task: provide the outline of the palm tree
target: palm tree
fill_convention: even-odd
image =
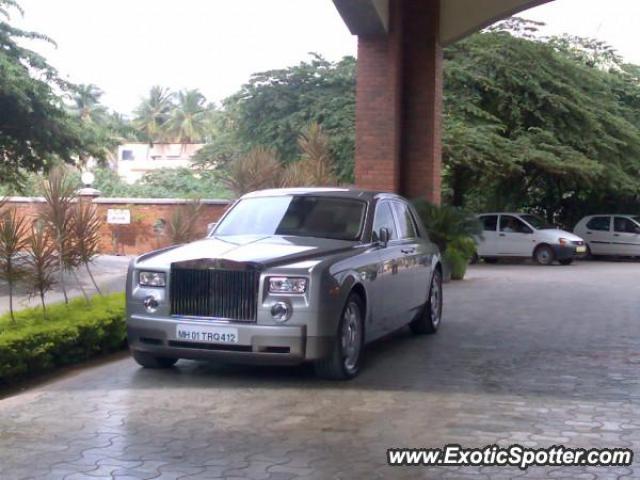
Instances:
[[[98,253],[100,244],[100,230],[102,223],[93,204],[78,201],[72,211],[71,231],[75,239],[75,243],[73,247],[78,264],[84,265],[97,292],[101,294],[100,290],[89,267],[92,262]]]
[[[148,98],[143,99],[142,101],[134,112],[134,117],[133,124],[137,131],[141,133],[151,144],[163,140],[164,134],[164,128],[171,111],[174,106],[172,101],[174,96],[169,89],[158,86],[153,86],[150,91]]]
[[[71,271],[78,263],[73,246],[73,237],[71,229],[73,218],[72,208],[76,199],[76,191],[74,183],[67,170],[63,167],[57,166],[50,172],[48,178],[42,182],[42,191],[45,202],[42,206],[41,218],[50,231],[56,246],[58,262],[59,283],[62,287],[65,303],[68,303],[68,298],[64,275],[65,270]]]
[[[72,109],[75,114],[84,122],[99,123],[104,119],[107,110],[99,103],[103,93],[95,84],[82,84],[74,87],[74,93]]]
[[[8,283],[9,291],[9,311],[12,321],[15,322],[13,302],[14,289],[16,284],[24,275],[24,268],[18,260],[18,256],[26,245],[26,233],[27,226],[25,218],[17,214],[17,209],[13,208],[3,212],[0,218],[0,278]]]
[[[303,175],[305,184],[296,186],[328,186],[337,185],[337,178],[335,174],[334,162],[332,156],[330,148],[330,140],[322,128],[318,123],[311,123],[303,133],[298,137],[298,144],[302,154],[301,159],[294,164]]]
[[[210,108],[206,103],[206,99],[199,89],[180,91],[177,96],[177,105],[172,111],[166,126],[167,136],[177,143],[187,144],[202,141],[206,136],[210,120]]]
[[[27,263],[28,269],[26,275],[28,290],[30,297],[38,295],[41,301],[44,318],[47,313],[45,299],[46,292],[50,291],[56,283],[55,274],[58,267],[58,259],[55,242],[53,241],[50,230],[46,228],[41,222],[35,222],[32,226],[31,233],[27,241]]]

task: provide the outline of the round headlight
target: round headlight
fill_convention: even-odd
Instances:
[[[155,313],[157,310],[159,305],[158,301],[155,297],[151,296],[149,296],[144,299],[143,303],[146,310],[150,313]]]
[[[272,306],[271,310],[271,314],[273,318],[276,322],[281,323],[286,322],[290,318],[291,314],[291,307],[288,303],[284,302],[277,302]]]

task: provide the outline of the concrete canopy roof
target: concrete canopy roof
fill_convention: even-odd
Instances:
[[[441,0],[440,17],[440,38],[441,44],[446,45],[456,41],[495,22],[530,8],[552,0]],[[336,7],[353,35],[370,36],[384,35],[388,32],[389,12],[389,2],[395,0],[333,0]]]

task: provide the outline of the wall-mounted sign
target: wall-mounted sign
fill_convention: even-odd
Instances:
[[[131,224],[131,215],[129,209],[107,209],[107,224],[118,224],[120,225],[125,224]]]

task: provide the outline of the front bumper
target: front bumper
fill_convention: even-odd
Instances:
[[[210,320],[198,320],[182,318],[152,317],[137,314],[128,316],[127,321],[128,340],[130,349],[149,353],[153,355],[175,358],[222,360],[229,362],[263,364],[296,364],[325,357],[330,353],[334,341],[334,337],[316,336],[308,336],[304,326],[286,325],[262,325]],[[176,338],[176,327],[178,323],[182,325],[230,327],[238,329],[238,344],[210,344],[186,342]]]
[[[557,260],[566,260],[584,257],[586,256],[586,248],[584,253],[578,253],[577,250],[578,246],[573,244],[569,245],[553,245],[552,247],[554,251],[555,256]]]

